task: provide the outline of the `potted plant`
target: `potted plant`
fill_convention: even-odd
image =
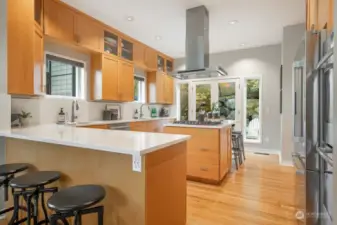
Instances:
[[[22,110],[20,115],[19,116],[21,125],[25,127],[28,126],[29,126],[30,121],[30,117],[31,119],[32,117],[30,112],[26,112]]]

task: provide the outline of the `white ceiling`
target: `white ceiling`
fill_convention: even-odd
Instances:
[[[210,16],[210,52],[212,53],[281,43],[282,37],[282,28],[287,25],[301,23],[305,21],[305,0],[166,0],[83,0],[61,0],[101,21],[158,50],[176,58],[185,56],[185,13],[186,9],[197,6],[204,5],[208,8]],[[238,20],[237,24],[230,26],[228,22],[234,20]],[[133,16],[135,19],[131,22],[127,21],[127,16]],[[161,36],[162,40],[156,40],[157,35]],[[244,43],[244,48],[240,45]]]

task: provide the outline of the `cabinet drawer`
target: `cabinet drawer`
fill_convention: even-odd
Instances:
[[[215,129],[190,129],[190,134],[192,137],[189,143],[189,147],[191,151],[194,150],[199,150],[199,151],[203,149],[210,150],[215,150],[219,149],[219,130]]]
[[[219,149],[211,149],[200,147],[202,148],[194,149],[190,149],[189,146],[187,152],[188,160],[204,163],[219,164]]]
[[[218,165],[202,164],[201,164],[197,162],[188,162],[187,165],[187,174],[190,176],[196,177],[204,179],[213,180],[219,180],[219,169]]]

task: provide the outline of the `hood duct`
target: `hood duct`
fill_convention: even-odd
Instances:
[[[186,65],[186,70],[182,71],[177,71],[172,74],[173,77],[180,79],[196,79],[201,78],[216,77],[228,75],[226,71],[222,67],[218,66],[219,67],[210,68],[209,55],[209,14],[207,8],[203,6],[193,8],[186,10],[186,55],[185,59]]]

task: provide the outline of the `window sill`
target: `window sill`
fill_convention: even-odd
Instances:
[[[45,94],[43,95],[45,98],[54,99],[59,99],[74,100],[84,100],[86,99],[79,97],[67,96],[53,95],[49,95]]]

